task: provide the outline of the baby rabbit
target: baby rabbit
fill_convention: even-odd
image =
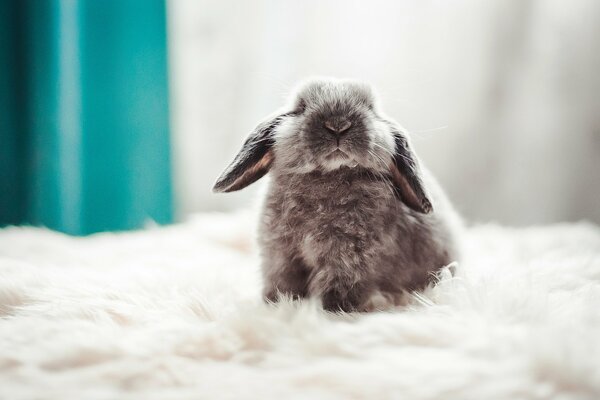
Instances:
[[[387,303],[398,304],[405,292],[422,289],[433,280],[440,269],[457,259],[456,232],[457,218],[442,190],[422,166],[411,148],[407,133],[380,112],[369,85],[347,80],[320,79],[310,81],[301,86],[287,108],[258,125],[245,141],[240,152],[218,179],[213,189],[216,193],[241,190],[270,172],[271,178],[261,220],[259,241],[261,245],[265,300],[276,301],[281,293],[297,299],[315,295],[321,298],[324,309],[331,311],[366,311],[374,308],[373,303],[384,298]]]

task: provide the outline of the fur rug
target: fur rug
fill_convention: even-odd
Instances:
[[[585,223],[513,230],[491,225],[472,228],[467,232],[467,256],[453,279],[447,272],[438,286],[413,298],[409,306],[392,311],[357,315],[325,314],[314,301],[267,306],[261,302],[258,258],[252,245],[253,220],[248,214],[221,215],[200,215],[184,224],[132,233],[101,234],[86,238],[75,238],[36,228],[10,228],[0,231],[0,399],[271,399],[585,399],[600,398],[600,228]]]

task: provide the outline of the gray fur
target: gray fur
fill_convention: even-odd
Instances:
[[[319,296],[326,310],[361,311],[370,309],[372,297],[383,297],[397,303],[405,292],[422,289],[432,280],[440,269],[458,258],[456,241],[457,217],[438,184],[420,165],[410,146],[407,134],[378,110],[374,96],[369,86],[352,81],[330,80],[313,80],[300,87],[288,108],[259,126],[269,126],[271,131],[254,132],[245,143],[269,143],[268,147],[261,150],[265,155],[261,174],[268,167],[271,176],[260,225],[260,238],[265,300],[276,301],[281,293],[296,298]],[[246,167],[243,179],[226,172],[240,169],[235,161],[217,181],[216,191],[237,190],[254,181],[252,170],[261,170]],[[255,150],[245,146],[236,159],[248,160]],[[269,140],[255,139],[266,135]]]

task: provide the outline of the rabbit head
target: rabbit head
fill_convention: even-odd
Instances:
[[[302,174],[316,172],[329,172],[341,168],[360,168],[379,175],[388,177],[403,202],[411,208],[422,213],[428,213],[433,209],[424,187],[417,158],[410,147],[408,136],[397,124],[383,116],[377,107],[375,96],[370,86],[356,81],[327,79],[315,79],[305,83],[298,88],[287,107],[258,125],[245,141],[239,153],[218,179],[213,189],[217,192],[228,192],[241,189],[261,178],[271,169],[280,174]]]

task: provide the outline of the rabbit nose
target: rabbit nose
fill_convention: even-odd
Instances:
[[[338,135],[342,134],[349,129],[351,125],[350,121],[344,118],[332,118],[324,122],[325,127],[330,131]]]

